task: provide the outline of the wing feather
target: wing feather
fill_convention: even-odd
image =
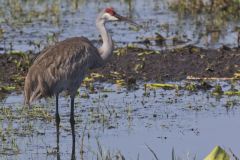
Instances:
[[[101,67],[104,63],[102,59],[98,53],[98,51],[91,43],[87,38],[81,37],[73,37],[75,38],[70,38],[58,43],[55,45],[47,49],[36,58],[33,64],[34,65],[38,65],[45,69],[50,70],[51,70],[52,76],[58,78],[65,76],[71,77],[72,74],[76,74],[80,70],[91,68]]]
[[[60,42],[55,45],[48,48],[43,51],[35,60],[30,68],[26,79],[28,83],[30,83],[32,90],[39,90],[40,94],[44,97],[48,95],[53,95],[60,92],[64,90],[69,90],[75,93],[84,78],[85,74],[89,69],[98,67],[103,66],[104,62],[98,52],[97,48],[95,48],[87,38],[81,37],[73,37],[75,38],[70,38]]]

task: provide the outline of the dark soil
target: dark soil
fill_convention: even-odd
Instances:
[[[27,66],[25,67],[21,66],[17,67],[18,64],[16,63],[23,61],[24,61],[23,57],[17,55],[5,54],[0,54],[0,84],[11,85],[14,81],[15,83],[14,75],[25,75],[25,74],[27,70]]]
[[[217,50],[211,49],[204,49],[190,46],[179,49],[176,49],[168,51],[163,51],[159,54],[154,53],[142,56],[138,56],[139,53],[146,52],[146,50],[138,49],[135,48],[127,49],[125,54],[121,56],[113,56],[108,64],[103,68],[98,69],[97,72],[104,74],[107,77],[111,77],[111,72],[114,71],[118,72],[122,75],[124,80],[132,79],[148,81],[173,81],[186,79],[187,76],[202,77],[216,77],[220,78],[225,77],[233,77],[236,72],[240,69],[240,50],[236,49],[232,49],[223,47],[223,48]]]
[[[204,77],[233,77],[234,73],[240,70],[240,50],[236,49],[232,49],[225,47],[217,50],[213,49],[203,49],[192,46],[188,46],[183,48],[165,51],[158,52],[136,48],[124,48],[117,50],[121,55],[114,54],[111,58],[109,62],[105,67],[94,70],[93,72],[97,72],[104,75],[104,77],[97,79],[101,81],[115,82],[115,79],[119,79],[119,77],[129,83],[134,83],[139,80],[144,81],[153,81],[157,82],[162,81],[173,81],[186,79],[187,76]],[[1,86],[12,85],[16,85],[21,90],[23,86],[25,76],[27,72],[28,65],[23,61],[27,58],[19,55],[3,54],[0,57],[0,93],[4,92]],[[121,74],[117,77],[112,73],[116,72]],[[21,63],[17,65],[16,61]]]

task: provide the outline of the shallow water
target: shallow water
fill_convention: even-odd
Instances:
[[[9,1],[0,1],[0,21],[1,23],[0,28],[4,30],[3,36],[0,36],[0,47],[2,53],[9,50],[14,50],[39,52],[45,46],[50,44],[54,41],[65,39],[69,37],[79,36],[83,36],[87,37],[95,42],[99,41],[99,34],[95,26],[95,18],[99,11],[107,6],[113,6],[117,11],[123,15],[131,17],[138,23],[142,25],[145,29],[134,31],[134,29],[129,29],[130,26],[120,23],[109,24],[108,27],[112,33],[115,42],[117,46],[122,46],[128,44],[135,44],[142,47],[146,47],[159,50],[169,48],[176,47],[182,45],[192,44],[209,48],[216,48],[220,47],[224,44],[233,47],[237,47],[237,32],[233,29],[240,25],[240,21],[228,19],[227,21],[217,17],[212,18],[206,15],[191,15],[182,17],[180,13],[171,11],[168,6],[169,1],[163,0],[158,1],[154,0],[145,1],[141,0],[117,1],[118,0],[110,1],[93,0],[89,1],[66,1],[26,1],[21,3],[17,2],[10,5],[6,3]],[[157,32],[167,39],[166,44],[158,44],[153,40],[150,45],[146,46],[140,42],[148,38],[155,37]],[[176,36],[179,41],[175,45],[171,39]],[[218,31],[208,32],[209,29]]]
[[[77,159],[81,157],[80,150],[82,143],[82,138],[85,134],[83,141],[84,159],[96,159],[96,154],[100,152],[97,143],[98,140],[104,152],[109,151],[113,155],[119,151],[124,155],[126,159],[154,159],[153,155],[147,147],[148,146],[155,152],[159,159],[171,159],[172,149],[174,149],[176,155],[182,159],[192,158],[196,155],[197,159],[202,159],[217,145],[219,145],[229,152],[229,147],[239,157],[239,151],[240,145],[238,140],[240,133],[240,109],[239,96],[224,96],[218,97],[211,95],[211,91],[203,91],[191,92],[184,90],[165,90],[161,89],[151,90],[144,90],[143,84],[136,90],[128,90],[119,86],[110,84],[100,84],[96,83],[95,86],[97,92],[92,94],[82,86],[80,93],[89,93],[90,98],[83,98],[77,97],[75,102],[76,106],[75,112],[76,120],[76,146],[75,150]],[[56,148],[56,130],[54,120],[50,121],[46,121],[46,119],[36,118],[30,120],[26,118],[9,120],[8,118],[0,119],[3,123],[2,130],[6,135],[7,142],[11,143],[12,138],[19,148],[19,153],[14,154],[13,149],[15,147],[10,147],[9,154],[2,156],[8,159],[57,159]],[[60,102],[60,113],[61,117],[60,138],[60,155],[61,159],[70,159],[72,150],[72,139],[69,121],[69,99],[61,95]],[[3,101],[5,108],[12,108],[14,114],[18,113],[17,111],[21,106],[23,99],[23,95],[15,95],[13,94]],[[50,99],[40,102],[36,105],[47,111],[50,115],[54,116],[54,99]],[[240,88],[239,84],[231,84],[227,82],[218,82],[223,88],[224,91],[229,90],[232,85],[236,90]],[[7,128],[13,128],[14,132],[7,133]],[[3,153],[3,148],[7,146],[8,143],[1,146]],[[178,84],[184,85],[185,81]],[[213,86],[216,82],[212,82]]]

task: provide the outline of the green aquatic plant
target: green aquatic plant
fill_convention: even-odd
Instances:
[[[18,27],[23,25],[26,23],[30,23],[37,20],[47,21],[47,20],[53,23],[54,24],[58,24],[59,22],[59,18],[61,11],[61,5],[59,1],[29,1],[7,0],[5,1],[1,1],[0,4],[5,7],[0,7],[0,14],[3,19],[3,21],[5,21],[10,25],[13,27]]]
[[[4,35],[4,31],[1,27],[0,30],[0,40]],[[0,22],[1,24],[1,19]]]
[[[235,73],[234,74],[234,78],[236,79],[240,79],[240,70]]]
[[[201,0],[174,0],[169,3],[169,9],[178,14],[178,23],[180,23],[180,26],[184,25],[186,19],[190,19],[194,22],[193,27],[194,25],[196,29],[194,34],[197,35],[199,40],[203,38],[209,38],[209,42],[206,43],[214,43],[219,42],[220,37],[226,34],[226,30],[230,28],[234,30],[233,28],[237,25],[240,19],[240,14],[235,14],[239,12],[239,8],[240,4],[239,0],[213,0],[209,1]],[[237,31],[234,31],[236,35],[239,34]]]
[[[152,89],[150,88],[155,89],[160,88],[168,90],[174,89],[178,89],[180,87],[178,85],[174,84],[170,84],[156,83],[148,83],[150,84],[145,84],[146,88],[148,88]]]
[[[189,91],[196,91],[197,89],[196,85],[193,83],[188,83],[185,85],[185,89]]]
[[[11,92],[15,90],[17,88],[14,86],[1,86],[0,89],[0,91],[5,92]]]
[[[228,91],[224,92],[224,95],[233,96],[240,96],[240,91]]]
[[[228,153],[223,149],[219,146],[217,146],[203,159],[206,160],[230,160],[230,157]]]
[[[227,0],[229,1],[223,0],[215,0],[211,1],[197,0],[178,0],[174,1],[171,1],[173,2],[169,4],[169,8],[173,10],[173,11],[177,11],[183,13],[183,14],[187,14],[192,13],[190,14],[209,13],[215,13],[217,12],[222,15],[223,14],[228,14],[234,16],[240,16],[235,14],[238,9],[239,9],[240,1],[238,0]]]
[[[222,89],[221,85],[217,84],[216,86],[215,84],[215,87],[213,91],[212,90],[212,94],[218,96],[224,94],[223,90]]]

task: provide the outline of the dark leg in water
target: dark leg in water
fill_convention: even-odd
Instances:
[[[56,130],[57,134],[56,132],[57,136],[57,160],[60,160],[60,155],[59,142],[59,133],[60,135],[59,130],[59,125],[56,125]]]
[[[59,145],[59,130],[60,118],[58,110],[58,93],[56,96],[56,110],[55,117],[56,123],[56,127],[57,141],[57,160],[60,160],[60,156]]]
[[[60,119],[58,107],[58,93],[56,96],[56,109],[55,118],[57,126],[59,126],[60,122]]]
[[[74,113],[74,97],[71,97],[71,108],[70,119],[72,134],[72,155],[71,160],[75,160],[76,159],[75,154],[75,128],[74,124],[75,126]]]

